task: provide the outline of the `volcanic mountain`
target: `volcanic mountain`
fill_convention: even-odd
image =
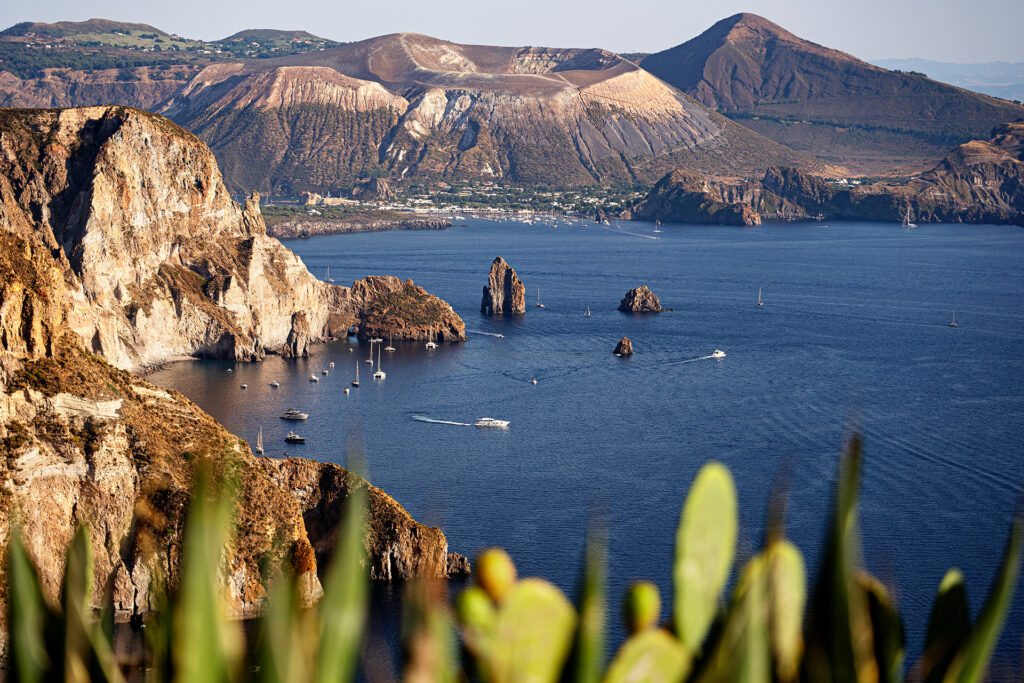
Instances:
[[[849,54],[806,41],[759,16],[745,13],[724,19],[690,41],[642,59],[639,64],[649,72],[752,129],[797,150],[808,151],[823,160],[874,173],[925,169],[937,162],[952,145],[987,136],[995,125],[1024,118],[1024,106],[934,81],[921,74],[890,71],[867,63]]]
[[[456,44],[417,34],[399,33],[315,52],[277,58],[212,64],[199,73],[160,110],[204,139],[216,153],[227,180],[236,188],[335,190],[350,185],[358,176],[387,174],[396,177],[447,177],[570,185],[654,179],[680,164],[712,173],[760,173],[772,162],[806,164],[807,158],[755,134],[708,109],[623,58],[601,49],[514,48]]]

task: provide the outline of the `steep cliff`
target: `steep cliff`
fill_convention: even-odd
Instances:
[[[369,487],[369,514],[365,543],[373,577],[406,578],[423,575],[444,576],[450,572],[446,539],[441,531],[417,524],[397,502],[337,466],[293,460],[280,462],[254,457],[247,445],[178,393],[164,390],[110,364],[83,345],[87,340],[71,325],[84,319],[105,320],[100,297],[90,297],[74,264],[91,245],[65,252],[52,231],[40,230],[40,225],[78,225],[63,214],[89,216],[85,230],[102,228],[90,207],[123,200],[131,193],[95,182],[86,200],[79,194],[64,197],[70,209],[43,191],[45,181],[69,182],[42,174],[26,177],[0,177],[3,198],[0,217],[0,454],[0,545],[6,545],[15,523],[21,527],[30,555],[39,567],[46,596],[57,600],[66,545],[79,525],[89,527],[95,556],[94,599],[110,590],[119,619],[143,613],[153,607],[153,578],[160,573],[173,584],[178,579],[183,523],[192,488],[195,464],[206,463],[222,481],[233,480],[236,497],[234,538],[225,552],[222,576],[233,615],[252,616],[263,606],[265,580],[282,571],[296,574],[307,604],[320,597],[319,569],[330,553],[341,505],[353,487]],[[184,174],[147,187],[154,196],[173,194],[175,181],[193,188],[204,179]],[[4,126],[0,140],[7,152],[34,151],[33,146]],[[50,196],[49,204],[34,204],[39,223],[23,211],[14,187],[25,197]],[[61,127],[50,128],[47,149],[59,160],[62,148]],[[155,227],[140,216],[132,240],[143,243]],[[64,167],[73,179],[83,167],[72,156]],[[298,472],[318,472],[315,488],[301,479]],[[8,155],[4,162],[10,170],[30,167]],[[316,519],[309,517],[308,500],[316,494]],[[464,558],[454,556],[450,568],[465,568]],[[369,302],[369,291],[352,294]],[[149,144],[167,144],[149,137]]]
[[[502,257],[498,256],[493,262],[489,274],[488,285],[484,285],[481,306],[481,313],[488,314],[525,314],[525,287],[515,271]]]
[[[67,270],[67,321],[87,347],[118,367],[134,368],[165,360],[196,355],[242,360],[259,359],[267,352],[304,356],[309,344],[344,334],[386,286],[401,287],[401,281],[391,280],[370,287],[337,287],[314,278],[296,255],[266,235],[256,195],[241,206],[231,200],[211,151],[194,136],[161,117],[125,107],[96,107],[66,110],[0,110],[0,222],[9,232],[42,243],[55,254],[56,266]]]
[[[661,306],[659,298],[645,285],[631,289],[620,302],[618,310],[626,312],[660,312],[663,310]]]
[[[624,215],[635,219],[746,225],[759,224],[762,218],[781,219],[820,218],[900,222],[908,213],[916,222],[951,222],[1013,224],[1024,225],[1024,122],[999,125],[987,141],[978,140],[959,145],[931,170],[905,182],[879,182],[859,185],[841,184],[813,176],[794,168],[769,168],[760,181],[739,181],[716,180],[677,170],[663,178],[645,198]]]

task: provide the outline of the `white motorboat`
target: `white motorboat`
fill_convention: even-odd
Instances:
[[[278,388],[280,387],[280,383],[277,381],[272,381],[269,385],[273,388]]]
[[[247,384],[243,383],[240,386],[241,389],[247,389]]]
[[[280,419],[292,420],[296,420],[296,421],[308,419],[308,414],[302,412],[294,408],[290,408],[280,415]]]
[[[330,372],[326,369],[323,369],[321,372],[322,375],[327,376],[329,373]]]
[[[329,363],[329,367],[332,368],[336,367],[335,366],[335,364],[333,361]]]
[[[311,374],[309,378],[310,383],[311,382],[315,382],[315,383],[319,382],[319,378],[315,375]]]
[[[474,424],[474,426],[484,428],[492,428],[507,429],[510,423],[508,421],[487,417],[480,417]]]
[[[344,392],[347,396],[350,392],[350,388],[349,387],[345,387],[344,390]]]
[[[290,430],[284,440],[289,443],[305,443],[306,438],[299,435],[291,431]]]
[[[536,378],[532,378],[534,379],[531,379],[531,383],[534,385],[538,384],[537,383],[537,379]]]
[[[723,358],[727,355],[726,354],[725,352],[719,349],[715,349],[715,351],[711,354],[711,358]]]
[[[233,369],[232,368],[229,368],[225,371],[229,373],[233,372]]]

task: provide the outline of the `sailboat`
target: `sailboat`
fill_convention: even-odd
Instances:
[[[259,430],[255,448],[254,451],[257,454],[264,454],[263,442],[262,427],[260,427]]]
[[[372,365],[374,362],[372,356],[372,349],[374,342],[371,338],[370,343],[370,347],[369,356],[364,362]]]
[[[955,308],[953,311],[953,315],[952,319],[948,324],[948,326],[952,327],[956,327],[958,326],[955,320]]]
[[[433,339],[433,331],[432,329],[428,331],[428,340],[425,345],[425,348],[429,349],[433,349],[437,347],[437,345]]]
[[[352,386],[357,387],[359,386],[359,365],[357,361],[356,366],[356,378],[351,383]]]
[[[538,286],[537,291],[537,299],[536,306],[541,308],[545,308],[544,304],[542,302],[541,304],[540,295],[540,289]]]
[[[759,286],[758,299],[757,305],[760,307],[764,307],[764,303],[762,297],[762,290]]]
[[[377,369],[373,376],[374,379],[384,380],[386,378],[386,374],[382,371],[381,366],[381,357],[380,359],[381,350],[378,345],[378,350]]]
[[[587,311],[584,316],[588,318],[591,317],[591,312],[589,306],[587,307]]]
[[[325,280],[330,283],[335,283],[334,279],[331,278],[330,273],[330,267],[328,266]]]
[[[902,226],[908,228],[915,228],[917,227],[916,223],[911,222],[911,208],[909,203],[906,208],[906,211],[903,217]]]
[[[661,221],[656,219],[655,223],[655,227],[653,231],[655,233],[660,233],[663,231],[660,229],[661,223]]]
[[[394,348],[392,344],[393,339],[391,335],[389,335],[389,340],[388,345],[384,350],[389,352],[393,352],[397,349]]]

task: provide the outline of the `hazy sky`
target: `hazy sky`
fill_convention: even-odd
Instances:
[[[81,20],[96,17],[146,23],[190,38],[218,39],[245,28],[302,29],[334,40],[351,41],[399,31],[418,32],[453,41],[485,44],[601,47],[617,51],[657,51],[688,40],[722,18],[744,10],[760,14],[804,38],[868,59],[915,57],[955,62],[1024,61],[1024,0],[758,0],[713,2],[685,0],[522,0],[455,2],[440,0],[364,0],[321,3],[310,0],[176,0],[160,2],[149,0],[44,0],[40,2],[2,2],[0,24],[4,27],[23,21]]]

